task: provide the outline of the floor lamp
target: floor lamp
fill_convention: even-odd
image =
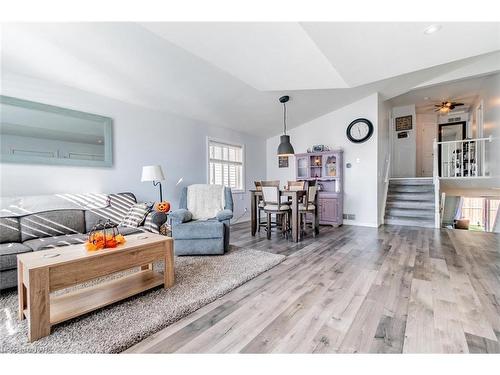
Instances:
[[[165,180],[164,174],[160,165],[156,165],[152,166],[143,166],[142,171],[141,182],[152,182],[154,186],[159,186],[159,198],[160,198],[159,202],[163,202],[162,192],[162,188],[161,181]]]

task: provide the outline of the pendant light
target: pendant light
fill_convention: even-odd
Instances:
[[[280,143],[278,147],[278,151],[277,152],[278,156],[290,156],[294,154],[294,149],[290,142],[290,136],[286,134],[286,104],[289,100],[289,96],[283,96],[279,98],[279,100],[283,105],[283,110],[284,134],[280,136]]]

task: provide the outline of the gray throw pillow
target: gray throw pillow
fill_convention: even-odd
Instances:
[[[145,203],[136,203],[130,208],[126,216],[122,220],[119,225],[127,227],[139,227],[144,221],[150,210],[149,204]]]

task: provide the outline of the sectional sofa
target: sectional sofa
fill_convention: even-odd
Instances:
[[[134,193],[128,193],[109,194],[102,207],[89,209],[50,209],[39,212],[33,212],[20,214],[18,213],[7,216],[4,212],[0,218],[0,290],[17,287],[17,254],[86,242],[87,234],[99,220],[109,220],[118,226],[129,210],[137,201]],[[156,212],[150,212],[140,227],[119,227],[120,233],[127,235],[143,231],[158,232],[161,225],[168,219],[164,213]]]

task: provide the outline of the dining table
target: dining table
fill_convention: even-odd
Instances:
[[[299,224],[299,202],[301,198],[306,196],[306,190],[296,189],[280,189],[280,197],[286,197],[291,198],[290,202],[291,212],[291,232],[292,236],[291,238],[293,242],[298,242],[300,229]],[[257,218],[258,204],[262,196],[262,190],[251,189],[249,190],[251,197],[251,235],[255,237],[258,225]],[[316,209],[313,214],[316,215],[315,226],[313,229],[317,235],[319,232],[319,224],[318,209]],[[318,208],[317,193],[314,202],[315,207]]]

